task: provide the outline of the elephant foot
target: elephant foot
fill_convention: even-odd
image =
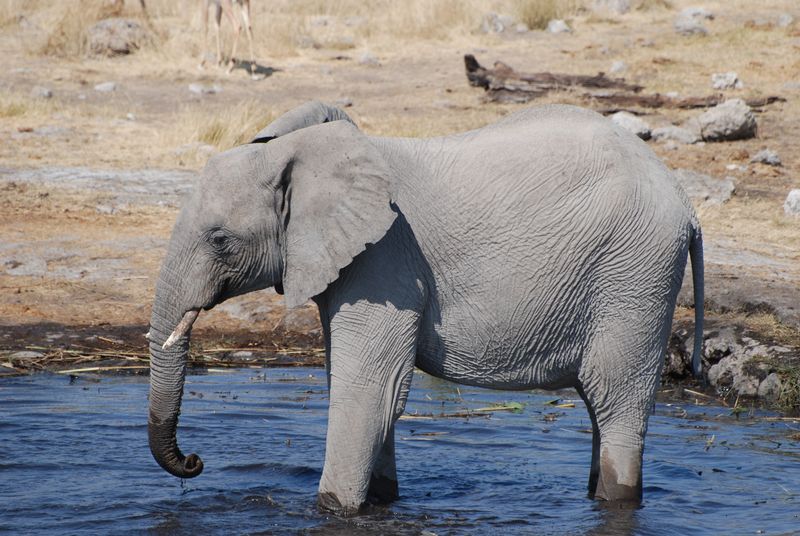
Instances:
[[[317,505],[320,509],[341,517],[352,517],[357,515],[361,512],[363,505],[356,507],[342,505],[338,497],[332,492],[318,493]]]
[[[641,464],[637,458],[630,459],[620,455],[614,456],[605,449],[600,458],[600,472],[594,497],[596,499],[621,503],[640,504],[642,497],[641,472]]]
[[[370,480],[368,491],[367,500],[370,504],[378,505],[391,503],[399,498],[399,489],[397,480],[392,479],[385,476],[377,476],[372,473]]]

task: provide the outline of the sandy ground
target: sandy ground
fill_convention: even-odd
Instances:
[[[333,14],[323,26],[311,11],[302,25],[319,47],[271,47],[268,34],[258,43],[257,61],[266,78],[253,81],[243,69],[197,68],[198,47],[152,46],[133,55],[113,58],[44,56],[37,47],[48,31],[34,13],[7,19],[0,28],[0,92],[0,348],[7,353],[27,348],[102,347],[119,343],[143,350],[155,280],[181,197],[209,155],[244,141],[272,118],[309,99],[340,103],[366,133],[396,136],[433,136],[479,127],[523,106],[484,103],[481,90],[466,84],[463,54],[473,54],[485,65],[500,59],[520,70],[595,74],[621,59],[628,67],[617,75],[644,86],[647,93],[675,91],[686,97],[714,94],[709,77],[715,72],[736,71],[746,86],[725,93],[732,97],[783,96],[786,100],[758,111],[758,136],[751,140],[672,147],[650,142],[654,150],[669,165],[736,180],[736,195],[722,206],[697,205],[705,235],[707,305],[711,321],[742,326],[797,350],[800,328],[800,220],[784,216],[782,204],[791,188],[800,188],[800,22],[782,28],[773,23],[782,12],[800,18],[796,1],[705,2],[716,18],[705,22],[709,36],[680,37],[671,25],[679,10],[694,3],[680,0],[660,8],[611,17],[582,12],[569,18],[573,33],[554,35],[539,31],[489,36],[477,31],[483,11],[444,36],[389,38],[376,31],[353,30]],[[319,346],[320,337],[313,307],[287,312],[273,291],[263,291],[225,303],[198,321],[195,340],[238,347]],[[197,17],[168,14],[152,19],[161,36],[199,34]],[[681,123],[701,111],[645,110],[644,118],[653,126]],[[767,146],[781,155],[781,168],[749,163],[750,156]],[[574,93],[562,92],[537,100],[599,106]],[[691,327],[691,311],[681,306],[676,314],[676,328]],[[53,90],[50,100],[30,96],[35,85]],[[110,80],[117,84],[113,92],[98,92],[93,86]],[[215,93],[193,93],[190,84],[221,89]],[[361,25],[370,25],[369,13],[359,13]]]

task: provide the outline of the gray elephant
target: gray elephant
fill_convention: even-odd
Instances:
[[[589,486],[591,497],[613,501],[636,501],[641,498],[643,441],[665,355],[674,309],[689,253],[692,263],[696,315],[693,369],[699,373],[703,318],[703,270],[701,230],[691,204],[672,175],[641,140],[597,114],[576,107],[555,105],[526,109],[488,127],[452,136],[427,139],[384,138],[365,136],[342,111],[311,102],[284,115],[247,144],[212,157],[178,217],[158,281],[149,334],[151,359],[149,442],[154,457],[168,473],[185,478],[197,476],[204,467],[198,455],[182,455],[176,437],[191,327],[198,314],[233,296],[273,286],[292,308],[312,299],[318,306],[325,340],[330,402],[325,461],[318,496],[320,506],[341,515],[353,515],[365,504],[391,501],[398,496],[393,425],[403,412],[415,366],[432,375],[468,385],[517,390],[574,387],[586,403],[594,430]]]

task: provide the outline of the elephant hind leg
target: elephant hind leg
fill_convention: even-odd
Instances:
[[[593,422],[593,453],[590,477],[590,495],[599,500],[639,502],[642,495],[642,456],[648,419],[654,400],[664,358],[666,339],[661,330],[655,333],[645,325],[637,330],[632,322],[626,324],[624,329],[599,331],[596,335],[591,354],[586,356],[580,371],[580,392],[586,403]]]

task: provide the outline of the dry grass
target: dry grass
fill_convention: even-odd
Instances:
[[[545,29],[551,19],[563,19],[576,14],[583,6],[583,2],[579,0],[516,0],[514,7],[514,11],[520,21],[526,24],[532,29]]]
[[[23,94],[12,92],[0,92],[0,118],[5,119],[14,120],[35,118],[39,119],[46,118],[62,108],[59,103],[51,99],[34,98]]]

